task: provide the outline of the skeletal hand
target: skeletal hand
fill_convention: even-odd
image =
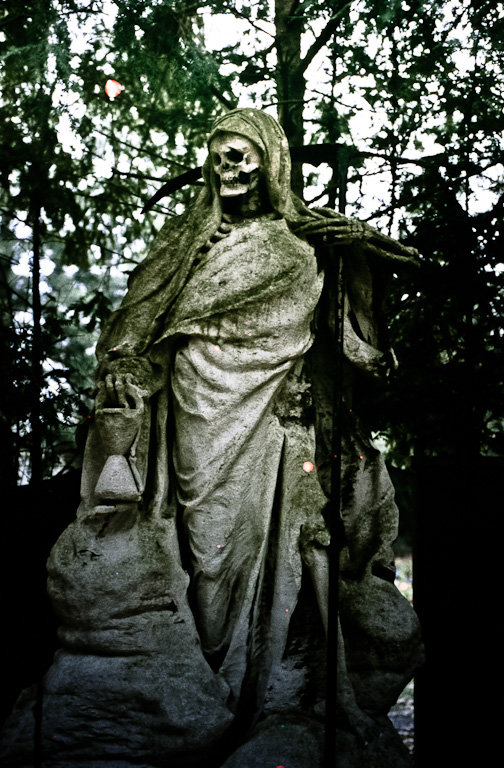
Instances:
[[[97,409],[109,407],[131,409],[129,408],[139,409],[143,408],[143,401],[144,397],[147,393],[134,383],[133,375],[129,373],[125,374],[107,374],[104,380],[98,383],[98,391],[96,399],[96,405]]]
[[[370,238],[374,230],[368,225],[357,220],[351,219],[342,216],[337,218],[331,218],[315,219],[304,224],[295,230],[297,236],[303,236],[309,239],[314,239],[319,242],[330,245],[348,245],[356,241],[362,241]]]

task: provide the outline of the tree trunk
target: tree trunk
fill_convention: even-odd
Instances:
[[[42,481],[42,433],[40,400],[42,385],[42,358],[41,325],[40,272],[41,245],[40,226],[41,207],[38,194],[35,192],[32,210],[33,253],[32,258],[32,301],[33,323],[31,359],[32,374],[31,391],[30,425],[31,431],[31,444],[30,457],[31,471],[30,484],[36,488]]]
[[[293,13],[299,5],[298,0],[275,0],[275,11],[277,66],[275,75],[278,99],[278,113],[279,121],[285,132],[290,146],[302,146],[304,142],[303,111],[306,83],[304,75],[304,69],[301,62],[301,35],[304,26],[304,22],[301,11],[297,17]],[[291,184],[294,192],[302,198],[304,185],[301,163],[293,163]]]

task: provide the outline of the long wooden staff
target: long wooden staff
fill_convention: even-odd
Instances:
[[[331,449],[331,508],[330,541],[328,553],[329,569],[327,647],[327,679],[324,768],[335,768],[335,751],[336,721],[338,677],[338,635],[339,589],[339,570],[341,491],[342,416],[343,350],[344,292],[344,277],[342,249],[332,247],[330,255],[335,269],[336,304],[335,309],[335,370],[333,400],[333,415]]]
[[[324,759],[324,768],[335,768],[337,759],[336,750],[336,730],[338,687],[338,653],[342,650],[338,647],[339,591],[340,514],[341,510],[342,432],[343,400],[342,396],[344,353],[343,347],[344,331],[345,295],[344,272],[344,248],[330,246],[328,255],[331,267],[328,276],[336,290],[334,314],[335,362],[335,370],[333,394],[333,411],[331,449],[331,511],[330,542],[328,554],[329,565],[328,594],[327,661],[327,677]],[[347,164],[342,157],[339,166],[339,212],[345,214],[346,202]]]

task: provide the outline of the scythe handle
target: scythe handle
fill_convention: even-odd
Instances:
[[[336,757],[336,723],[338,680],[338,637],[339,587],[339,559],[340,543],[339,539],[341,502],[341,478],[342,426],[343,405],[342,396],[344,353],[343,349],[344,297],[344,249],[331,246],[329,252],[330,269],[327,277],[335,288],[334,312],[335,364],[333,400],[333,415],[331,449],[331,490],[330,509],[331,507],[329,558],[328,618],[327,641],[327,677],[324,768],[334,768]]]

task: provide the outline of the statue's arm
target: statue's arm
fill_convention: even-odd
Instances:
[[[345,305],[343,344],[343,350],[345,358],[353,365],[366,374],[380,380],[387,379],[392,371],[396,369],[398,365],[396,357],[392,348],[385,351],[381,351],[364,340],[355,330],[353,325],[351,316],[352,312],[348,296],[346,296]]]
[[[392,238],[379,232],[365,222],[350,218],[332,210],[319,208],[313,210],[323,214],[320,218],[305,220],[301,225],[294,228],[296,235],[308,239],[314,246],[321,245],[350,245],[357,244],[364,250],[374,254],[384,259],[407,264],[415,264],[419,253],[415,248],[407,246]]]
[[[345,320],[343,326],[344,331],[343,338],[343,352],[347,360],[360,370],[372,377],[380,380],[387,379],[392,371],[397,368],[397,359],[392,348],[384,352],[381,352],[359,336],[355,331],[350,320],[348,312],[345,312]]]
[[[321,218],[305,219],[300,225],[292,227],[295,234],[307,240],[316,248],[351,246],[350,250],[344,253],[347,260],[346,281],[350,281],[350,289],[345,292],[345,310],[343,344],[345,358],[364,373],[377,379],[384,380],[398,367],[397,358],[390,347],[380,349],[378,339],[383,345],[386,335],[378,329],[382,322],[378,308],[383,302],[383,296],[375,297],[375,292],[383,293],[383,287],[377,290],[373,277],[374,271],[390,273],[397,268],[417,266],[418,251],[380,232],[364,222],[349,218],[331,209],[320,208],[312,210]]]

